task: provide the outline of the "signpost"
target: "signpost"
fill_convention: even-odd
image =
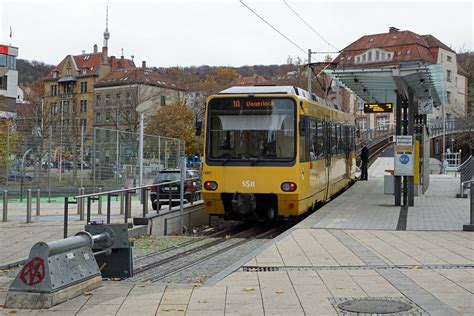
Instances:
[[[394,154],[394,176],[414,176],[414,157],[413,136],[409,135],[396,135],[396,144]]]

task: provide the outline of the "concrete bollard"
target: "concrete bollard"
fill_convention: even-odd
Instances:
[[[2,220],[3,222],[7,222],[8,204],[8,190],[4,190],[3,195],[3,215]]]
[[[27,208],[26,221],[27,223],[31,223],[32,222],[31,218],[32,214],[31,215],[32,209],[32,191],[33,190],[29,189],[27,191]]]
[[[98,201],[98,214],[101,215],[102,213],[102,197],[100,194],[98,197],[97,195]],[[100,186],[98,189],[98,193],[101,193],[103,190]]]
[[[40,189],[37,189],[36,202],[36,216],[40,216]]]

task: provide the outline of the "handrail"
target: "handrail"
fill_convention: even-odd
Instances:
[[[93,193],[75,196],[73,197],[77,199],[80,198],[84,198],[100,196],[102,195],[115,194],[123,192],[134,191],[147,188],[161,186],[168,186],[171,184],[180,183],[181,180],[177,180],[173,181],[159,183],[141,186],[128,188],[121,189],[108,191]],[[193,178],[187,178],[183,179],[186,181],[193,180],[198,180],[200,179],[195,177]]]

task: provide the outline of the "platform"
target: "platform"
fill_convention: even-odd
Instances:
[[[299,315],[334,315],[343,314],[337,304],[362,298],[375,298],[390,299],[410,305],[410,312],[391,315],[474,315],[474,233],[462,232],[462,225],[468,222],[469,200],[454,198],[460,179],[433,175],[428,193],[415,198],[415,206],[406,210],[393,206],[393,196],[383,195],[383,171],[391,162],[382,158],[373,165],[369,173],[369,181],[358,182],[345,192],[300,223],[231,267],[202,284],[198,282],[193,286],[105,282],[105,286],[48,310],[36,311],[17,311],[17,314],[58,315]],[[3,297],[9,281],[4,278],[0,287],[0,301]],[[0,310],[7,315],[11,310]]]

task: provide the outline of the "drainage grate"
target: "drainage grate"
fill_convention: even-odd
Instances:
[[[241,268],[243,272],[273,272],[280,271],[280,267],[263,267],[249,266],[245,266]]]
[[[474,268],[474,265],[466,264],[448,264],[444,265],[442,264],[440,265],[374,265],[352,266],[319,266],[315,267],[311,266],[282,266],[278,267],[272,266],[246,266],[242,267],[242,272],[264,272],[285,271],[289,271],[293,272],[298,271],[308,271],[331,270],[380,270],[384,269],[388,270],[399,269],[470,269]]]

